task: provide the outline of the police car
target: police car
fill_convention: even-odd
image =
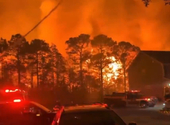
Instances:
[[[28,96],[27,92],[18,88],[12,88],[8,89],[10,88],[4,88],[6,89],[1,89],[0,92],[0,102],[10,102],[17,98],[19,99],[26,100]]]
[[[23,95],[23,94],[20,93],[20,90],[14,90],[6,89],[3,94],[2,92],[0,98],[1,98],[0,105],[0,125],[38,125],[50,125],[56,113],[52,111],[44,106],[38,103],[31,101],[26,100]]]

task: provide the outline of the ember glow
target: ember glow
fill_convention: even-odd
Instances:
[[[109,64],[105,67],[104,66],[103,73],[103,77],[104,87],[107,88],[107,86],[111,86],[113,85],[117,86],[116,84],[116,80],[119,78],[123,78],[123,76],[122,63],[113,56],[105,58],[109,60],[110,60],[111,63]],[[94,74],[96,77],[96,72],[92,69],[88,69],[89,71],[91,70],[93,76]],[[89,59],[85,61],[87,62],[86,63],[87,65],[91,63],[91,60]],[[95,52],[95,50],[93,49],[91,49],[91,54],[94,54]],[[88,68],[86,67],[88,66],[84,67],[84,68]]]
[[[109,59],[110,59],[112,63],[108,64],[108,66],[106,66],[103,70],[103,76],[104,82],[104,86],[111,85],[115,84],[115,81],[119,78],[123,78],[122,75],[122,65],[120,61],[116,60],[114,56],[106,58]],[[96,76],[96,72],[92,69],[87,69],[93,73],[90,73]],[[86,64],[92,63],[91,62],[89,58],[87,61],[86,59]],[[88,67],[83,67],[86,68]]]
[[[110,82],[108,83],[112,82],[114,85],[114,81],[112,80],[115,80],[119,77],[121,72],[122,66],[121,62],[116,60],[114,56],[110,57],[107,57],[112,60],[112,63],[108,64],[109,65],[105,67],[103,71],[104,71],[104,81],[106,82]]]

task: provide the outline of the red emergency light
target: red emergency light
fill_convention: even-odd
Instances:
[[[5,91],[6,93],[15,92],[19,91],[19,89],[12,90],[6,89]]]
[[[133,93],[137,92],[141,92],[138,90],[132,90],[129,92],[135,92]]]
[[[21,102],[21,99],[16,99],[14,100],[12,101],[14,102]]]
[[[4,91],[7,93],[10,91],[8,89]]]

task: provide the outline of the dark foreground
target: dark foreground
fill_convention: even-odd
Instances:
[[[170,125],[170,114],[169,116],[161,113],[160,114],[159,110],[162,109],[162,104],[159,104],[157,105],[153,108],[149,108],[143,109],[131,107],[132,108],[128,107],[130,108],[113,109],[117,112],[117,114],[121,116],[123,120],[127,123],[134,121],[138,124],[136,125]]]

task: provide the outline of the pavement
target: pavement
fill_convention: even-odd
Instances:
[[[159,103],[154,107],[145,108],[131,107],[115,109],[114,110],[126,123],[135,122],[138,124],[136,125],[170,125],[170,115],[168,115],[165,113],[159,111],[163,108],[163,103]]]

